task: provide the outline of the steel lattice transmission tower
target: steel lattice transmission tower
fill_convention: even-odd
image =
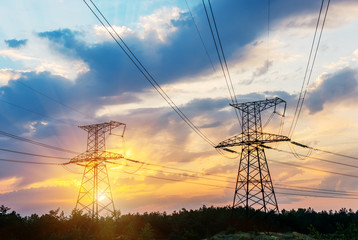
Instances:
[[[110,160],[113,160],[123,158],[123,155],[116,153],[109,152],[105,150],[105,141],[108,131],[111,135],[112,130],[118,127],[123,127],[123,131],[121,137],[123,137],[126,125],[122,123],[113,121],[103,123],[83,126],[78,126],[88,132],[87,145],[87,151],[70,160],[70,162],[84,167],[84,171],[80,188],[76,205],[76,209],[86,212],[93,218],[98,218],[100,213],[109,214],[114,214],[115,210],[108,174],[106,163]]]
[[[242,123],[242,133],[234,136],[220,143],[215,147],[234,152],[227,147],[241,146],[242,147],[240,160],[233,203],[233,208],[239,206],[243,206],[247,209],[254,208],[267,212],[272,210],[278,212],[279,210],[267,162],[263,144],[282,141],[290,141],[288,137],[280,135],[265,133],[262,132],[261,112],[267,109],[274,107],[274,113],[277,113],[276,110],[277,105],[284,104],[284,109],[282,115],[284,117],[287,102],[277,97],[276,98],[244,103],[230,104],[232,106],[240,110]]]

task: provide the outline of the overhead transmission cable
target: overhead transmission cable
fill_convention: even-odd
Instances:
[[[203,40],[203,38],[197,25],[194,17],[187,1],[188,0],[184,0],[186,4],[191,17],[196,29],[196,31],[198,35],[202,45],[209,60],[213,70],[215,74],[217,73],[212,60],[210,56],[207,48]],[[236,101],[233,101],[233,99],[230,88],[226,79],[226,84],[229,92],[230,98],[229,103],[233,103],[237,103],[237,99]],[[226,158],[232,159],[236,159],[238,157],[230,157],[223,153],[224,152],[220,149],[216,149],[216,151]],[[238,119],[240,125],[241,125],[241,121],[238,115],[237,110],[235,107],[235,113]],[[210,23],[209,21],[209,25],[210,27]],[[213,43],[217,44],[215,42]],[[213,32],[212,35],[213,37]],[[215,38],[213,39],[215,40]]]
[[[285,190],[290,192],[276,192],[279,194],[299,196],[310,197],[330,198],[351,199],[358,199],[353,196],[358,196],[358,192],[338,191],[334,190],[322,189],[294,186],[282,184],[283,187],[278,187],[278,189]],[[144,174],[140,174],[132,172],[123,171],[127,174],[132,175],[143,176],[155,179],[176,182],[180,182],[192,184],[223,188],[234,189],[233,187],[226,186],[222,185],[212,184],[197,182],[193,182],[182,179],[178,179],[166,177],[149,175]],[[190,175],[186,175],[182,173],[169,172],[161,170],[155,169],[141,168],[144,170],[146,169],[151,171],[170,174],[179,175],[186,177],[193,177],[199,179],[209,180],[200,176]],[[219,182],[227,182],[231,183],[231,181],[226,181],[214,179],[209,179],[211,180]],[[313,195],[314,193],[320,194],[322,195]],[[297,191],[293,193],[292,191]],[[279,185],[281,184],[276,184]]]
[[[289,185],[287,184],[275,183],[275,185],[280,186],[282,186],[288,188],[308,190],[314,190],[318,192],[334,193],[339,194],[348,194],[357,195],[358,197],[358,192],[350,191],[335,190],[331,189],[327,189],[317,188],[301,186]]]
[[[42,162],[28,161],[18,160],[6,159],[0,158],[0,161],[5,162],[17,163],[28,164],[46,165],[55,165],[59,166],[69,164],[67,163],[60,163]]]
[[[188,3],[187,0],[185,0],[185,2],[191,17],[193,22],[196,29],[196,31],[198,35],[202,45],[208,58],[214,72],[216,72],[216,70],[214,66],[213,62],[210,56],[207,48],[205,44],[202,36],[199,30],[198,25],[197,25],[195,20],[194,15],[193,15]]]
[[[8,149],[0,148],[0,151],[3,151],[13,153],[25,155],[32,156],[47,158],[56,159],[66,160],[70,160],[70,158],[62,157],[53,156],[38,154],[31,153],[18,151]]]
[[[271,161],[279,163],[288,165],[297,166],[308,169],[318,171],[335,174],[338,175],[353,177],[354,177],[358,178],[358,176],[349,174],[340,173],[326,170],[313,168],[305,166],[300,166],[296,164],[292,163],[282,162],[274,160],[271,160]],[[311,156],[310,156],[306,158],[309,158],[314,159],[320,161],[322,161],[334,164],[352,168],[358,168],[358,166],[350,164],[343,163],[325,159],[320,158]],[[263,146],[266,148],[267,148],[281,152],[292,154],[291,152],[276,148],[267,146]],[[299,153],[298,155],[300,155]]]
[[[79,153],[74,151],[58,147],[46,144],[32,140],[22,137],[12,134],[2,131],[0,131],[0,135],[1,135],[15,139],[21,141],[29,143],[35,145],[50,149],[60,151],[69,153],[74,154],[79,154]]]
[[[300,168],[302,168],[306,169],[320,172],[329,173],[331,174],[343,176],[347,177],[358,178],[358,175],[349,174],[341,173],[333,171],[326,170],[318,168],[309,167],[307,166],[303,166],[299,164],[292,163],[279,161],[275,160],[271,160],[271,162],[272,162],[284,165],[292,166]]]
[[[308,193],[315,193],[329,195],[333,195],[338,196],[336,195],[345,196],[354,196],[358,197],[358,195],[356,194],[341,193],[329,192],[323,191],[307,190],[299,189],[289,188],[279,187],[275,187],[275,189],[279,189],[289,191],[295,191],[299,193],[301,192]]]
[[[212,8],[210,0],[208,0],[211,15],[214,27],[215,27],[216,36],[215,38],[215,35],[207,9],[206,5],[204,0],[202,0],[202,2],[205,12],[210,30],[211,34],[215,47],[220,64],[225,80],[228,90],[230,98],[233,104],[237,104],[238,103],[237,98],[230,74],[225,55],[221,41],[214,14]],[[238,109],[234,108],[238,121],[241,127],[241,118],[240,120]],[[219,51],[218,44],[219,42],[221,53]],[[218,43],[217,43],[216,37],[217,39],[218,39]]]
[[[346,158],[355,159],[353,160],[358,160],[358,157],[356,157],[344,154],[334,152],[325,150],[312,147],[299,143],[298,143],[294,141],[289,142],[295,145],[303,148],[307,148],[315,151],[318,151],[334,155]]]
[[[307,197],[324,198],[330,198],[347,199],[358,199],[358,198],[342,196],[329,196],[317,195],[309,194],[295,193],[279,192],[275,191],[275,193],[284,195],[299,196],[303,197]]]
[[[85,117],[93,119],[93,117],[74,108],[68,105],[67,105],[60,101],[38,90],[21,81],[15,81],[18,83],[34,92],[62,106],[72,111],[80,114]]]
[[[2,99],[0,99],[0,102],[2,102],[14,107],[18,108],[23,110],[40,116],[56,121],[61,122],[67,124],[68,124],[68,123],[62,120],[58,119],[56,119],[47,115],[36,112],[21,106],[7,101]]]
[[[223,179],[232,179],[231,177],[220,175],[202,172],[203,171],[196,171],[179,168],[172,167],[164,165],[145,162],[140,161],[131,159],[123,158],[134,163],[142,164],[141,165],[140,169],[163,173],[178,175],[182,176],[207,180],[230,183],[236,183],[233,181]],[[287,187],[284,189],[291,189],[308,190],[311,192],[313,191],[317,193],[326,193],[333,194],[331,193],[342,194],[349,194],[358,196],[358,192],[348,191],[344,191],[327,189],[308,187],[292,185],[284,184],[277,183],[278,186]],[[151,168],[145,167],[141,167],[144,165],[153,166],[158,167],[158,166],[163,168],[180,171],[181,172],[175,172],[167,171],[160,169]],[[126,165],[123,167],[130,167],[135,168],[135,166]],[[200,176],[205,175],[210,176],[210,178]],[[114,164],[120,164],[115,162],[110,162]],[[212,179],[212,176],[217,177]],[[195,175],[188,175],[190,174],[197,174]],[[218,179],[218,178],[222,178],[222,179]]]
[[[266,68],[267,76],[269,71],[270,55],[270,16],[271,18],[270,14],[271,8],[270,4],[270,0],[268,0],[267,13],[267,64]]]
[[[169,181],[176,182],[181,182],[184,180],[180,179],[176,179],[164,177],[153,176],[151,175],[146,175],[134,173],[124,172],[127,174],[141,176],[143,176],[156,179]],[[213,187],[223,188],[234,189],[233,187],[219,185],[203,183],[187,181],[184,182],[186,183],[200,185],[208,186]]]
[[[308,157],[311,156],[313,150],[309,149],[309,150],[305,155],[301,154],[298,153],[295,148],[292,144],[289,143],[291,142],[287,142],[287,144],[290,150],[292,155],[294,155],[294,157],[300,160],[304,160]]]
[[[127,158],[123,158],[126,160],[134,163],[138,163],[140,164],[144,163],[146,165],[160,167],[173,170],[183,171],[185,172],[197,174],[211,176],[217,177],[224,178],[228,179],[229,177],[222,175],[215,174],[203,172],[190,170],[181,168],[166,166],[167,165],[157,164],[153,163],[145,162],[140,161]]]
[[[90,0],[91,3],[99,14],[99,16],[95,11],[88,3],[86,0],[83,1],[106,30],[110,34],[113,39],[135,66],[142,74],[146,79],[154,88],[167,103],[190,128],[205,141],[213,147],[216,145],[197,127],[194,124],[180,109],[166,93],[161,87],[155,79],[148,71],[141,62],[131,50],[120,36],[100,10],[92,0]],[[102,16],[103,20],[99,17]],[[114,33],[109,30],[111,29]],[[107,22],[108,26],[105,24]]]
[[[144,162],[142,162],[140,166],[135,172],[137,172],[141,169],[152,171],[154,171],[166,174],[172,174],[186,177],[191,178],[198,178],[206,180],[215,181],[217,181],[229,183],[235,183],[235,181],[234,181],[219,179],[212,178],[200,176],[187,174],[188,173],[182,173],[167,171],[159,169],[156,169],[145,167],[142,166],[147,164]],[[128,165],[124,167],[128,167],[137,168],[134,166],[130,166]],[[111,163],[115,163],[113,162],[108,162]],[[190,171],[185,171],[188,172]],[[202,173],[201,175],[203,175]],[[206,173],[205,175],[207,175]]]
[[[321,26],[320,33],[316,44],[316,37],[321,17],[321,16],[324,3],[324,0],[322,0],[318,18],[313,39],[309,56],[307,64],[301,89],[294,116],[290,127],[288,135],[291,139],[297,125],[298,120],[300,116],[305,98],[307,93],[314,66],[316,59],[322,35],[323,30],[324,28],[327,15],[330,4],[330,0],[328,0],[328,2],[326,6],[324,18]],[[315,46],[316,45],[316,46],[313,58],[311,63],[312,54]],[[305,89],[304,91],[302,90]]]
[[[353,193],[353,192],[349,193],[344,191],[338,191],[322,189],[308,188],[310,189],[295,186],[291,186],[287,187],[289,185],[282,185],[282,187],[276,187],[274,188],[280,189],[294,191],[308,192],[312,193],[329,194],[338,194],[347,196],[351,196],[353,195],[358,196],[358,192]],[[189,178],[197,178],[195,179],[214,181],[226,183],[236,183],[235,181],[225,180],[216,179],[195,175],[189,175],[189,174],[173,172],[161,170],[150,168],[142,167],[143,165],[142,163],[141,167],[136,170],[132,173],[138,172],[140,168],[141,169],[145,170],[154,171],[158,173],[169,174],[181,176]],[[120,169],[123,171],[127,173],[124,169]],[[134,166],[125,166],[128,167],[133,167],[134,169]],[[275,184],[279,186],[281,185],[279,184]]]
[[[298,113],[298,110],[302,100],[303,92],[306,81],[306,79],[308,71],[311,61],[311,59],[314,47],[316,41],[316,37],[320,21],[322,11],[324,2],[324,0],[322,0],[321,3],[320,10],[318,16],[318,18],[316,24],[314,35],[311,45],[310,51],[307,63],[303,80],[300,93],[299,96],[295,110],[295,111],[292,123],[289,130],[289,134],[288,134],[290,137],[293,127],[295,121]]]

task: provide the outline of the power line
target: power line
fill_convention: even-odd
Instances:
[[[274,188],[280,189],[294,191],[300,191],[313,193],[328,194],[332,195],[333,194],[337,195],[338,194],[346,196],[358,196],[358,192],[354,192],[338,191],[322,189],[312,188],[307,188],[296,186],[280,184],[274,184],[276,185],[287,186],[285,187],[276,187]],[[178,175],[180,176],[194,178],[208,180],[220,182],[231,183],[233,184],[237,182],[234,181],[222,180],[210,178],[199,176],[193,175],[189,175],[184,173],[180,173],[165,171],[156,169],[141,167],[144,165],[143,164],[134,172],[138,172],[141,169],[158,172],[160,173]],[[127,166],[125,167],[130,167],[135,168],[134,166]],[[289,188],[286,187],[288,186]]]
[[[299,191],[303,190],[306,191],[310,192],[310,191],[314,192],[318,193],[316,192],[327,194],[336,194],[351,195],[358,196],[358,192],[350,191],[335,190],[329,189],[316,188],[300,186],[291,185],[278,183],[275,183],[276,186],[281,186],[285,187],[281,189],[293,189]]]
[[[358,198],[358,194],[341,193],[331,192],[315,190],[306,190],[294,188],[275,187],[275,189],[279,189],[292,191],[305,192],[312,193],[316,193],[330,195],[335,195],[339,194],[341,196],[357,196]]]
[[[142,164],[140,168],[141,169],[158,172],[171,174],[194,178],[209,180],[220,182],[231,183],[236,183],[233,181],[226,180],[220,179],[208,178],[196,175],[190,175],[183,173],[165,171],[151,168],[142,168],[143,164],[155,166],[159,166],[165,168],[182,171],[183,172],[193,173],[203,175],[222,177],[228,179],[232,179],[229,177],[220,175],[216,175],[195,171],[185,169],[181,169],[169,167],[164,165],[148,163],[149,162],[143,162],[131,159],[125,159],[135,163],[140,163]],[[352,196],[358,196],[358,192],[348,191],[335,190],[318,188],[307,187],[276,183],[275,185],[282,186],[281,189],[279,186],[279,189],[290,190],[303,191],[324,194],[334,194]],[[135,168],[135,166],[130,166],[126,165],[129,167]],[[138,169],[134,172],[136,172],[140,169]],[[113,164],[117,164],[119,163],[115,163]]]
[[[299,196],[303,197],[307,197],[324,198],[330,198],[347,199],[358,199],[358,198],[351,197],[333,196],[328,196],[318,195],[308,194],[294,193],[280,192],[276,192],[277,194],[288,195]]]
[[[206,46],[203,40],[202,36],[196,23],[195,19],[189,6],[187,0],[185,0],[187,7],[192,19],[196,29],[196,31],[198,35],[202,45],[210,62],[211,65],[214,72],[215,74],[216,72],[216,70],[213,63],[211,58],[209,54]],[[234,159],[237,157],[229,157],[222,152],[221,149],[217,149],[216,147],[216,151],[220,154],[226,158],[230,159]],[[235,103],[233,100],[230,89],[228,83],[227,85],[230,97],[232,102]],[[241,125],[241,121],[238,115],[236,107],[234,110],[237,117],[240,125]],[[209,20],[209,25],[211,29],[211,27],[210,22]],[[224,71],[225,80],[226,78],[225,72]],[[215,39],[214,37],[214,42],[216,45]],[[235,97],[236,102],[237,104],[236,95]],[[212,35],[213,37],[213,32]],[[226,82],[227,84],[227,81]],[[230,104],[230,101],[229,102]]]
[[[131,61],[135,66],[142,74],[146,79],[169,105],[179,116],[191,129],[205,141],[213,147],[216,145],[194,125],[192,121],[188,118],[165,92],[154,78],[143,65],[135,55],[126,44],[106,18],[98,8],[95,3],[91,0],[90,1],[95,8],[115,34],[118,37],[119,41],[117,39],[112,33],[101,19],[87,2],[88,1],[84,0],[83,1],[95,16],[117,44]],[[123,46],[119,43],[122,42]]]
[[[221,175],[208,173],[197,171],[196,171],[185,169],[173,167],[168,166],[164,165],[140,161],[126,158],[124,158],[124,159],[134,163],[139,163],[152,166],[156,166],[168,169],[182,171],[190,173],[198,174],[203,175],[212,176],[217,177],[224,178],[228,179],[229,177]]]
[[[312,147],[299,143],[292,141],[290,142],[293,144],[299,146],[303,148],[307,148],[315,151],[318,151],[334,155],[338,156],[352,159],[357,160],[358,160],[358,157],[356,157],[344,154],[334,152],[325,150]]]
[[[308,61],[305,72],[303,83],[302,85],[300,94],[293,119],[289,132],[289,137],[292,138],[293,132],[294,132],[297,125],[298,120],[301,113],[304,101],[305,98],[307,93],[309,84],[311,77],[314,65],[316,60],[317,54],[321,39],[323,30],[324,28],[327,15],[330,3],[330,0],[328,0],[323,21],[321,28],[319,37],[316,46],[315,53],[313,58],[309,75],[307,81],[304,93],[303,94],[303,98],[302,95],[303,89],[306,79],[310,63],[315,41],[322,10],[324,2],[324,0],[322,0],[319,15],[317,22],[314,36],[310,52]]]
[[[46,165],[58,165],[58,166],[67,164],[69,163],[57,163],[43,162],[27,161],[20,160],[4,159],[1,158],[0,161],[7,162],[16,163],[29,164]]]
[[[171,167],[165,165],[149,163],[150,162],[144,162],[125,158],[125,159],[134,163],[138,163],[147,165],[152,166],[156,166],[173,170],[176,170],[184,172],[202,175],[212,176],[221,178],[230,179],[232,178],[227,176],[221,175],[213,174],[197,171],[190,170],[186,169]],[[328,192],[328,191],[332,192],[341,193],[348,193],[347,191],[343,191],[333,190],[318,188],[312,188],[299,186],[283,184],[274,184],[277,185],[286,186],[292,188],[302,188],[311,190],[324,191]],[[236,183],[233,181],[224,180],[220,179],[216,179],[210,178],[210,180],[221,181],[223,182]],[[354,194],[358,194],[358,192],[349,192]],[[150,170],[157,171],[156,169],[148,169]],[[173,172],[169,172],[165,171],[167,173],[171,173]],[[194,176],[199,178],[201,177],[199,176]],[[188,175],[183,175],[186,176],[190,176]]]
[[[69,153],[74,154],[78,154],[80,153],[70,150],[53,146],[39,142],[25,138],[12,134],[2,131],[0,131],[0,135],[1,135],[12,138],[17,140],[22,141],[35,145],[40,146],[46,148],[55,150]]]
[[[307,63],[303,80],[300,93],[295,110],[295,111],[292,123],[289,130],[289,134],[288,135],[290,136],[298,113],[298,110],[302,100],[302,96],[305,84],[308,71],[310,64],[313,51],[316,39],[316,37],[320,20],[324,2],[324,0],[322,0],[318,17],[315,30],[313,39],[311,45],[310,51]]]
[[[315,171],[327,173],[343,176],[347,177],[358,178],[358,176],[357,175],[347,174],[331,171],[317,168],[316,168],[305,166],[299,165],[299,164],[284,162],[275,160],[271,160],[272,162],[284,165],[295,166],[295,167],[302,168]]]
[[[221,41],[220,35],[218,30],[216,22],[214,13],[212,7],[211,2],[212,1],[208,0],[209,5],[211,14],[212,16],[215,29],[215,30],[218,40],[220,48],[223,58],[225,66],[226,71],[230,82],[230,84],[233,94],[235,101],[236,104],[237,102],[236,94],[235,92],[232,81],[230,73],[228,67],[225,55]]]
[[[0,151],[3,151],[19,154],[33,156],[46,158],[59,159],[66,160],[70,160],[69,158],[61,157],[52,156],[37,154],[24,152],[12,150],[1,148],[0,147]]]
[[[358,199],[358,198],[354,198],[354,196],[358,196],[358,193],[350,192],[339,191],[335,191],[333,190],[329,192],[326,190],[319,189],[313,190],[303,190],[296,186],[296,189],[280,187],[278,187],[278,189],[291,191],[297,191],[300,193],[290,192],[277,192],[277,193],[285,195],[290,195],[308,197],[330,198],[349,199]],[[196,182],[187,181],[185,180],[166,177],[160,177],[151,175],[139,174],[135,173],[125,172],[126,174],[133,175],[149,177],[150,178],[162,180],[176,182],[180,182],[192,184],[208,186],[213,187],[217,187],[229,189],[234,189],[233,187],[211,184]],[[148,170],[163,173],[168,173],[180,175],[184,176],[189,177],[188,175],[184,175],[180,173],[175,173],[154,169],[146,169]],[[191,177],[195,177],[199,179],[206,179],[198,176],[193,176]],[[311,193],[324,194],[326,195],[314,195]],[[216,180],[214,181],[222,182],[224,182],[220,180]],[[310,194],[301,193],[303,192],[307,192]],[[313,188],[308,188],[311,189],[315,189]],[[145,169],[147,168],[143,168],[141,169]],[[285,186],[289,186],[291,185],[287,185]]]
[[[214,66],[213,62],[210,56],[207,48],[205,44],[202,36],[197,25],[194,17],[187,1],[188,0],[185,0],[185,2],[191,17],[195,26],[197,34],[198,34],[199,38],[204,49],[207,56],[212,67],[214,72],[216,72],[216,70]]]
[[[349,167],[354,168],[358,168],[358,166],[350,164],[343,163],[334,161],[321,158],[318,157],[308,156],[296,153],[294,154],[291,152],[276,148],[272,147],[268,147],[270,149],[276,150],[277,151],[291,154],[307,158],[315,159],[316,160],[326,162],[333,164]],[[264,146],[266,147],[268,146]]]
[[[72,107],[67,105],[52,97],[34,88],[20,81],[16,81],[16,82],[29,89],[32,91],[33,91],[39,95],[40,95],[68,109],[72,111],[80,114],[88,118],[94,119],[90,116],[89,115],[78,110]]]
[[[21,106],[7,101],[2,99],[0,99],[0,101],[9,105],[23,110],[40,116],[56,121],[61,122],[67,124],[68,124],[68,123],[62,120],[56,119],[44,114],[36,112]]]
[[[141,169],[152,171],[160,172],[161,173],[172,174],[185,177],[194,178],[198,178],[207,180],[224,182],[229,183],[235,183],[235,181],[233,181],[218,179],[205,177],[194,175],[187,174],[185,173],[181,173],[166,171],[158,169],[148,168],[142,166],[146,164],[145,162],[142,162],[142,164],[135,172],[139,171]],[[137,168],[134,166],[130,166],[128,165],[124,167],[126,167]],[[193,172],[189,170],[188,170],[185,172]],[[154,165],[152,164],[147,164],[148,165]],[[167,168],[169,167],[164,167],[164,166],[162,167]],[[200,171],[199,173],[196,174],[200,174]],[[114,162],[109,162],[112,163]]]
[[[124,172],[127,174],[141,176],[143,176],[155,179],[170,181],[177,182],[183,182],[183,180],[179,179],[175,179],[171,178],[161,177],[149,175],[138,174],[136,173],[132,173]],[[197,182],[185,181],[185,183],[200,185],[214,187],[224,188],[231,189],[235,189],[232,187],[224,186],[211,184],[201,183]]]
[[[267,13],[267,74],[268,76],[269,68],[270,51],[270,12],[271,8],[270,4],[270,0],[268,0]]]
[[[216,32],[216,36],[217,36],[221,51],[221,54],[220,54],[212,26],[207,9],[205,2],[202,0],[202,2],[205,12],[210,30],[211,34],[217,54],[219,61],[225,80],[229,93],[230,98],[233,104],[234,104],[238,103],[236,95],[232,82],[229,70],[227,64],[226,59],[221,42],[221,41],[214,15],[211,5],[210,0],[208,0],[209,5],[214,25]],[[241,125],[241,122],[238,111],[235,107],[234,109],[236,115],[240,125]],[[225,64],[225,69],[223,63],[223,61]],[[222,54],[223,58],[222,60],[221,56]]]

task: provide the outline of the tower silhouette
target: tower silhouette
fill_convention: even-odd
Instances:
[[[278,212],[278,206],[264,149],[264,144],[269,143],[283,141],[290,141],[288,137],[280,135],[265,133],[262,132],[261,112],[267,109],[274,107],[274,113],[277,113],[276,110],[277,105],[284,104],[284,109],[282,115],[284,117],[287,102],[277,97],[276,98],[263,100],[259,101],[231,104],[230,105],[240,110],[242,123],[242,133],[238,134],[220,143],[215,147],[225,149],[229,147],[241,146],[242,147],[233,203],[233,208],[239,206],[243,206],[247,209],[252,207],[266,212],[272,210]]]
[[[98,218],[100,213],[109,214],[115,214],[115,208],[108,175],[107,166],[108,160],[113,160],[123,158],[123,155],[106,151],[105,150],[105,141],[107,133],[118,127],[123,126],[123,131],[121,136],[123,137],[126,125],[122,123],[113,121],[103,123],[83,126],[78,126],[88,132],[87,145],[87,151],[70,160],[70,162],[84,167],[84,171],[78,196],[76,205],[76,209],[86,212],[93,218]]]

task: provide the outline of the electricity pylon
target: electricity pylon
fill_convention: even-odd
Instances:
[[[93,218],[98,218],[100,213],[103,212],[106,214],[115,214],[115,209],[106,164],[109,160],[113,160],[123,158],[123,155],[106,151],[105,150],[105,139],[107,131],[111,134],[112,129],[123,126],[123,131],[121,137],[123,137],[126,125],[122,123],[114,121],[104,123],[82,126],[78,126],[88,132],[87,145],[87,151],[71,159],[70,162],[84,167],[84,171],[76,205],[76,209],[86,212]]]
[[[219,143],[216,147],[233,152],[233,150],[227,149],[229,147],[241,146],[242,147],[240,160],[233,203],[233,208],[239,206],[244,206],[248,211],[248,208],[255,208],[266,212],[271,211],[279,212],[278,206],[265,153],[263,144],[282,141],[290,141],[288,137],[280,135],[265,133],[262,132],[261,112],[274,106],[274,113],[276,113],[276,106],[284,102],[284,110],[281,116],[284,116],[287,102],[277,97],[276,98],[244,103],[229,104],[241,111],[242,129],[241,133]]]

